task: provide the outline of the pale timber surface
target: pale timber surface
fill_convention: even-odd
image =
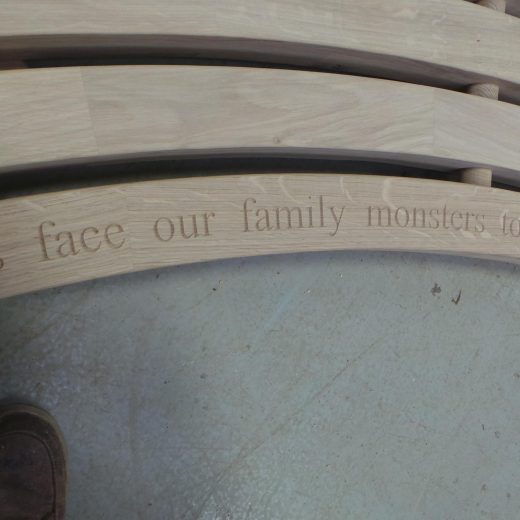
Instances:
[[[496,178],[514,182],[520,170],[520,107],[502,102],[435,88],[370,78],[312,72],[234,67],[186,66],[110,66],[0,71],[0,172],[68,163],[74,164],[115,159],[134,159],[139,157],[217,155],[237,156],[244,155],[322,156],[332,158],[366,158],[445,170],[467,167],[490,167]]]
[[[67,191],[5,200],[0,202],[0,296],[4,297],[34,290],[117,274],[166,266],[225,258],[308,251],[337,250],[387,250],[420,251],[486,257],[515,262],[520,258],[520,196],[515,192],[448,182],[360,175],[307,174],[230,176],[153,181]]]
[[[0,50],[4,60],[117,55],[178,55],[244,59],[299,65],[306,67],[325,67],[400,80],[457,88],[462,88],[472,83],[493,82],[501,85],[501,97],[520,104],[520,19],[460,0],[323,0],[268,0],[260,3],[255,0],[143,0],[129,3],[123,0],[56,2],[52,0],[1,0],[0,5]],[[518,11],[518,1],[510,4],[511,11]]]

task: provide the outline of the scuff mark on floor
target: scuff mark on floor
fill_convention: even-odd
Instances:
[[[436,282],[430,292],[431,292],[432,295],[437,295],[441,293],[441,288]]]
[[[456,298],[452,298],[451,301],[456,305],[458,305],[461,299],[462,291],[463,290],[460,290]]]

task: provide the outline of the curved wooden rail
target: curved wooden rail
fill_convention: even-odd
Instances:
[[[96,2],[73,0],[58,2],[51,0],[1,0],[0,49],[4,61],[33,58],[150,54],[259,60],[311,67],[324,67],[449,88],[461,88],[473,83],[499,83],[502,98],[520,103],[520,20],[459,0],[344,0],[340,2],[307,0],[196,0],[143,0],[139,1],[111,0]]]
[[[4,297],[39,289],[111,275],[165,266],[224,258],[305,251],[361,249],[419,251],[488,257],[513,262],[520,260],[520,193],[450,182],[359,175],[307,174],[285,174],[281,175],[231,176],[158,181],[92,188],[0,201],[0,296]]]
[[[474,167],[492,168],[496,178],[514,182],[520,171],[520,107],[497,101],[434,88],[367,78],[299,71],[221,67],[165,66],[120,66],[0,71],[0,170],[9,171],[27,167],[165,155],[260,155],[349,157],[392,161],[418,166],[433,166],[439,169]]]

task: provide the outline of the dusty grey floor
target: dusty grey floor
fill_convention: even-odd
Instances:
[[[0,398],[15,397],[41,404],[55,414],[67,438],[70,454],[69,520],[197,519],[304,520],[311,519],[416,520],[514,519],[520,517],[520,270],[510,265],[463,259],[406,254],[342,253],[259,258],[189,266],[114,278],[0,301]]]

